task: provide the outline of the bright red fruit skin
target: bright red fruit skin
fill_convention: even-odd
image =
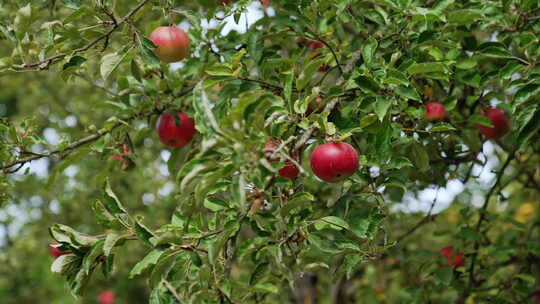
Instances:
[[[299,169],[290,161],[286,161],[288,162],[285,162],[285,166],[278,171],[278,174],[282,177],[287,178],[292,180],[296,179],[299,173]]]
[[[173,115],[174,114],[166,113],[161,114],[157,121],[156,126],[157,132],[161,142],[166,145],[172,147],[176,148],[185,146],[193,137],[195,133],[195,121],[184,113],[178,112],[178,118],[179,124],[177,124],[177,121]]]
[[[440,249],[439,252],[441,255],[445,257],[449,265],[453,266],[454,267],[460,267],[464,265],[464,258],[463,253],[459,252],[461,251],[454,250],[453,246],[448,246]]]
[[[446,111],[444,105],[440,103],[436,102],[430,102],[425,105],[425,119],[429,121],[431,121],[440,120],[444,118],[446,114]]]
[[[189,36],[184,31],[175,27],[157,27],[151,34],[149,38],[158,48],[154,50],[157,57],[161,60],[168,63],[180,61],[188,56],[189,52],[189,43],[190,45]]]
[[[53,243],[54,244],[49,244],[49,246],[48,246],[50,254],[54,257],[57,258],[62,255],[69,254],[71,253],[69,252],[65,252],[56,247],[52,246],[53,245],[57,245]]]
[[[283,168],[278,171],[278,174],[282,177],[287,178],[292,180],[296,179],[299,173],[299,169],[290,161],[286,161]],[[273,162],[281,161],[279,156],[270,157],[272,156],[274,150],[278,148],[281,143],[278,139],[273,141],[269,141],[265,143],[265,150],[264,154],[268,161]]]
[[[342,142],[331,142],[316,147],[311,156],[311,166],[314,174],[322,180],[331,183],[337,183],[347,178],[356,172],[359,166],[358,161],[358,153],[350,144]]]
[[[98,299],[99,304],[114,304],[115,302],[115,297],[114,292],[106,290],[108,291],[103,291],[99,294]]]
[[[509,122],[505,114],[502,110],[495,108],[490,108],[485,110],[484,115],[486,117],[490,120],[494,127],[489,127],[481,125],[477,125],[479,132],[487,138],[492,139],[497,139],[501,138],[509,132],[510,128]]]

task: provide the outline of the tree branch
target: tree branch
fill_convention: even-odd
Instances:
[[[110,35],[122,25],[128,21],[132,16],[146,4],[150,0],[142,0],[127,14],[119,21],[113,25],[109,31],[95,39],[86,45],[77,49],[72,52],[68,53],[62,53],[49,57],[37,62],[33,63],[19,65],[13,67],[20,70],[30,68],[40,67],[40,69],[48,69],[49,66],[69,55],[73,55],[84,52],[88,50],[104,39],[108,39]]]
[[[69,152],[75,149],[84,145],[95,141],[99,139],[105,135],[111,132],[123,124],[124,119],[122,122],[118,122],[108,129],[103,129],[99,130],[97,134],[90,135],[80,139],[76,141],[64,148],[60,149],[56,149],[49,152],[37,154],[32,155],[12,162],[1,166],[0,167],[5,173],[14,173],[17,171],[26,163],[39,159]],[[126,119],[125,121],[130,121],[142,114],[138,113]],[[6,170],[13,167],[17,165],[21,165],[17,170],[13,170],[8,172]],[[150,113],[143,114],[143,116],[148,116],[157,112],[154,111]]]
[[[497,189],[499,185],[504,172],[514,157],[514,153],[513,151],[509,154],[507,159],[499,171],[495,182],[486,195],[484,203],[480,210],[480,215],[474,231],[479,232],[481,226],[485,219],[491,196],[495,193],[495,189]],[[463,298],[466,298],[474,286],[475,282],[474,272],[480,244],[477,239],[474,244],[474,250],[471,257],[471,263],[469,269],[469,280],[468,285],[464,292]]]

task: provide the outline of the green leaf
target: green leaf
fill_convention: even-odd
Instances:
[[[500,70],[499,75],[502,79],[507,80],[509,79],[516,73],[524,66],[521,62],[516,60],[511,60],[513,61],[510,61]]]
[[[428,153],[423,146],[419,143],[416,143],[412,145],[412,157],[408,158],[412,159],[415,165],[421,172],[426,172],[429,168],[429,157]]]
[[[490,46],[480,50],[479,53],[485,56],[497,58],[513,58],[513,56],[508,49],[505,48],[501,46]]]
[[[438,123],[428,130],[430,131],[428,132],[440,132],[455,131],[456,129],[451,124],[447,123]]]
[[[127,54],[127,52],[124,52],[124,54],[112,53],[107,54],[103,56],[101,61],[100,72],[103,79],[106,80],[109,76],[120,64]]]
[[[215,76],[234,76],[234,73],[230,66],[229,66],[225,64],[217,64],[213,66],[205,70],[205,71],[208,75]]]
[[[88,252],[83,259],[82,268],[85,271],[86,275],[90,275],[90,274],[92,270],[95,266],[96,259],[103,254],[103,246],[105,241],[104,239],[100,239],[100,240],[96,242]]]
[[[325,228],[328,227],[337,230],[346,229],[346,230],[350,229],[348,223],[342,219],[338,217],[332,216],[328,216],[317,220],[314,224],[316,229],[320,230]]]
[[[163,255],[164,251],[163,249],[155,249],[151,251],[145,256],[145,257],[134,266],[130,272],[129,277],[130,278],[134,278],[134,277],[139,275],[144,271],[153,266],[158,262],[159,258]]]
[[[105,206],[109,212],[113,214],[113,215],[118,214],[127,214],[126,210],[111,188],[109,179],[107,178],[104,185],[104,191],[103,196],[105,204]]]
[[[437,269],[436,269],[434,274],[438,282],[444,285],[449,285],[452,280],[453,276],[453,268],[451,267],[441,267]]]
[[[286,204],[281,208],[280,212],[281,216],[285,217],[285,216],[289,214],[291,210],[304,205],[315,200],[315,198],[311,193],[307,192],[301,192],[296,194],[295,194],[292,198],[288,200]]]
[[[526,103],[529,99],[537,98],[540,93],[540,85],[532,83],[525,86],[520,89],[516,92],[514,96],[513,105],[512,105],[514,109],[521,105],[522,104]]]
[[[490,119],[482,115],[480,115],[474,114],[476,115],[472,115],[468,118],[469,122],[489,127],[493,127],[493,124],[492,124]]]
[[[408,73],[412,75],[417,74],[422,74],[436,72],[441,72],[441,73],[446,71],[446,67],[444,64],[436,62],[425,62],[423,63],[415,63],[410,66],[407,70]]]
[[[68,62],[63,65],[62,69],[65,70],[69,69],[70,68],[79,66],[83,63],[86,62],[86,58],[85,58],[81,56],[74,56],[70,58]]]
[[[392,103],[393,102],[389,99],[380,97],[377,97],[377,100],[374,106],[374,110],[380,121],[383,121],[384,117],[386,116],[386,114]]]
[[[314,73],[321,67],[323,63],[323,59],[317,59],[313,60],[310,60],[306,67],[302,67],[300,75],[297,77],[296,82],[296,89],[298,90],[302,90],[308,85],[311,80]]]
[[[364,116],[360,119],[360,124],[359,124],[361,128],[365,128],[371,125],[377,121],[377,115],[372,113],[369,114]]]
[[[477,61],[471,58],[470,58],[468,59],[467,59],[460,61],[456,64],[456,68],[464,70],[468,70],[473,68],[477,65]]]
[[[369,64],[370,63],[371,63],[376,52],[378,46],[378,42],[377,40],[373,38],[368,38],[362,45],[361,50],[362,56],[365,62]]]
[[[74,9],[78,9],[81,8],[82,5],[81,0],[62,0],[63,4],[68,8]]]
[[[473,23],[483,17],[483,13],[479,10],[473,9],[457,9],[459,10],[454,10],[450,13],[448,17],[448,21],[452,23],[457,23],[461,25],[468,25]]]
[[[74,254],[65,254],[67,255],[62,255],[55,259],[50,268],[51,272],[60,274],[65,275],[71,272],[72,272],[80,267],[82,260],[82,258]]]
[[[103,253],[105,256],[109,256],[113,248],[115,247],[116,243],[124,237],[123,235],[115,233],[110,233],[106,235],[105,241],[103,247]]]
[[[139,49],[144,60],[150,65],[154,66],[158,66],[160,65],[160,61],[158,57],[156,56],[154,52],[155,46],[151,41],[146,38],[138,36],[138,43]]]
[[[420,96],[414,87],[398,86],[395,90],[396,94],[397,94],[407,99],[411,99],[419,101],[421,101],[421,97]]]
[[[364,76],[360,76],[355,79],[355,81],[359,88],[368,93],[376,93],[380,88],[380,87],[377,82],[370,77]]]
[[[153,245],[150,241],[151,237],[155,237],[153,233],[143,224],[142,223],[142,216],[137,216],[135,219],[135,224],[134,226],[137,238],[138,239],[147,245],[151,247],[153,247]]]
[[[84,234],[79,232],[68,226],[60,224],[53,224],[49,229],[49,231],[54,240],[59,242],[68,244],[72,247],[77,249],[88,248],[93,246],[98,240],[96,237]]]

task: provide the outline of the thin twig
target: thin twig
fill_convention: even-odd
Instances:
[[[511,152],[503,165],[499,171],[495,182],[486,195],[484,203],[480,210],[480,215],[474,231],[479,232],[482,224],[485,219],[491,196],[495,193],[495,189],[497,189],[499,185],[504,172],[514,157],[514,152]],[[474,272],[480,244],[477,239],[474,244],[474,250],[471,257],[471,263],[469,269],[469,280],[467,288],[464,290],[464,294],[463,298],[467,297],[474,286],[475,282]]]
[[[126,15],[119,21],[111,27],[111,29],[104,34],[95,39],[86,45],[77,49],[72,52],[68,53],[62,53],[49,57],[37,62],[28,64],[23,64],[18,66],[14,66],[15,69],[22,69],[39,67],[42,69],[46,69],[52,64],[60,60],[69,55],[73,55],[84,52],[88,50],[104,39],[106,39],[115,31],[122,25],[128,21],[132,16],[146,4],[150,0],[142,0]]]
[[[175,298],[179,303],[182,303],[182,299],[181,298],[174,287],[168,280],[164,279],[162,279],[162,282],[163,284],[167,289]]]
[[[30,156],[25,158],[19,159],[10,163],[0,166],[0,169],[7,173],[13,173],[15,172],[26,163],[39,159],[69,152],[89,143],[93,142],[99,139],[124,124],[125,121],[130,121],[141,116],[145,117],[157,113],[157,110],[153,110],[153,111],[145,113],[138,113],[131,116],[118,122],[111,127],[107,129],[103,128],[104,129],[99,130],[97,134],[90,135],[80,139],[72,143],[66,147],[61,149],[56,149],[48,152]],[[13,170],[10,171],[6,170],[13,167],[17,165],[21,165],[17,170],[13,171]]]
[[[438,197],[439,189],[441,188],[437,187],[436,193],[429,210],[427,214],[414,226],[408,231],[402,235],[397,238],[396,243],[400,243],[401,242],[406,238],[411,235],[417,230],[425,224],[430,222],[432,221],[434,216],[432,218],[432,212],[434,208],[436,201]]]

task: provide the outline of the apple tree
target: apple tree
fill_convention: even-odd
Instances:
[[[128,0],[6,0],[0,2],[0,81],[4,95],[0,97],[0,221],[4,235],[0,263],[7,265],[0,279],[0,297],[46,304],[48,298],[70,304],[77,296],[84,302],[161,303],[495,303],[540,302],[540,42],[540,3],[535,0],[314,0],[230,1]],[[43,259],[50,252],[56,259]]]

